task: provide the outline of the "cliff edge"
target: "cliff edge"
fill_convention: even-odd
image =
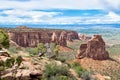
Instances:
[[[71,41],[75,39],[79,39],[78,34],[78,33],[74,31],[62,30],[46,29],[36,29],[28,28],[24,27],[26,28],[22,28],[8,29],[7,31],[10,37],[10,40],[14,41],[14,42],[20,46],[25,47],[33,47],[37,46],[38,43],[48,43],[53,42],[59,45],[63,46],[67,46],[67,41]]]

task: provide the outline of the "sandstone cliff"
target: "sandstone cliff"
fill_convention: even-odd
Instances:
[[[37,46],[38,43],[48,43],[53,42],[59,45],[63,46],[67,46],[67,41],[71,41],[75,39],[79,39],[78,36],[77,32],[73,31],[62,30],[58,30],[42,29],[37,29],[23,28],[24,29],[20,28],[17,28],[13,29],[7,30],[10,36],[10,40],[14,41],[15,42],[20,46],[25,47],[33,47]]]
[[[102,38],[101,35],[94,35],[93,38],[88,41],[87,44],[81,44],[80,49],[79,47],[77,58],[81,58],[86,57],[92,58],[98,60],[104,60],[109,58],[109,54],[108,53],[105,49],[105,43]]]

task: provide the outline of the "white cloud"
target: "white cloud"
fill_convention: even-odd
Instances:
[[[109,14],[107,16],[110,18],[112,19],[110,20],[117,21],[119,20],[120,22],[120,15],[117,14],[113,12],[109,12]]]
[[[120,11],[120,0],[99,0],[100,4],[106,9],[110,11]]]
[[[47,23],[52,24],[77,24],[81,22],[81,17],[56,17],[58,18],[54,18],[48,21],[47,22]]]
[[[10,23],[29,23],[34,22],[32,23],[45,22],[47,20],[48,20],[62,13],[60,12],[51,12],[37,11],[22,10],[5,10],[0,13],[0,14],[4,14],[9,15],[5,17],[3,16],[0,17],[0,22],[3,23],[7,22]]]
[[[103,16],[89,17],[84,20],[84,23],[92,23],[92,24],[96,23],[100,24],[98,23],[102,24],[106,24],[109,23],[107,24],[116,23],[120,23],[120,15],[117,14],[113,12],[109,12],[108,14]]]
[[[17,16],[25,16],[32,17],[30,16],[35,17],[39,17],[46,16],[50,17],[60,14],[60,12],[50,12],[36,11],[32,11],[26,10],[22,10],[18,9],[20,10],[5,10],[1,13],[8,15]]]
[[[34,9],[103,9],[107,8],[105,9],[109,8],[118,9],[120,8],[120,0],[63,0],[65,1],[61,0],[34,0],[22,1],[24,2],[20,1],[12,0],[13,1],[9,0],[0,0],[0,9],[7,8],[21,9],[25,9],[29,10]]]
[[[120,0],[87,0],[54,0],[30,0],[22,2],[23,1],[7,0],[0,0],[0,9],[3,9],[2,13],[1,11],[0,14],[4,14],[9,15],[5,17],[1,16],[0,17],[0,23],[12,23],[16,24],[21,23],[34,23],[57,24],[74,24],[91,23],[120,23],[120,15],[116,14],[114,11],[114,10],[118,10],[119,12],[120,6]],[[76,16],[78,17],[70,16],[72,17],[68,16],[69,17],[57,16],[58,15],[63,13],[59,12],[53,12],[37,11],[33,11],[37,9],[41,10],[50,9],[84,9],[100,9],[107,10],[110,12],[106,15],[102,16],[94,16],[84,17]],[[13,9],[11,10],[4,10],[5,9]],[[24,19],[22,18],[19,17],[24,17]]]
[[[45,12],[39,11],[41,12],[32,11],[28,12],[30,11],[23,11],[22,14],[18,11],[17,10],[15,14],[14,12],[16,11],[13,10],[11,11],[3,11],[3,13],[5,13],[9,15],[10,16],[3,17],[2,15],[0,18],[0,23],[6,23],[4,24],[8,23],[19,24],[27,23],[32,24],[30,23],[37,24],[93,24],[97,23],[95,24],[99,23],[97,24],[113,23],[120,23],[120,15],[117,15],[117,14],[113,12],[109,12],[107,15],[101,16],[91,16],[87,17],[89,16],[85,17],[87,16],[81,17],[83,16],[79,17],[81,16],[72,17],[68,16],[67,17],[61,16],[63,17],[57,16],[57,17],[54,15],[58,15],[62,13],[58,12]],[[20,16],[23,16],[28,18],[20,18]]]

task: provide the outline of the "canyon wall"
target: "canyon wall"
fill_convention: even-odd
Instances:
[[[10,40],[14,41],[14,42],[20,46],[25,47],[33,47],[37,46],[38,43],[48,43],[53,42],[59,45],[63,46],[67,46],[67,41],[71,41],[75,39],[79,39],[78,36],[77,32],[73,31],[63,30],[58,30],[42,29],[32,29],[24,28],[26,29],[18,28],[20,29],[15,29],[7,30],[9,34],[10,38]]]

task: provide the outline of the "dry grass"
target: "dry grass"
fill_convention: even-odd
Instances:
[[[75,60],[78,61],[81,65],[81,66],[87,69],[88,70],[92,70],[96,73],[99,73],[103,75],[104,76],[110,76],[112,80],[119,80],[120,78],[120,63],[117,62],[113,60],[102,60],[104,61],[95,60],[88,58],[82,58],[84,59]]]

